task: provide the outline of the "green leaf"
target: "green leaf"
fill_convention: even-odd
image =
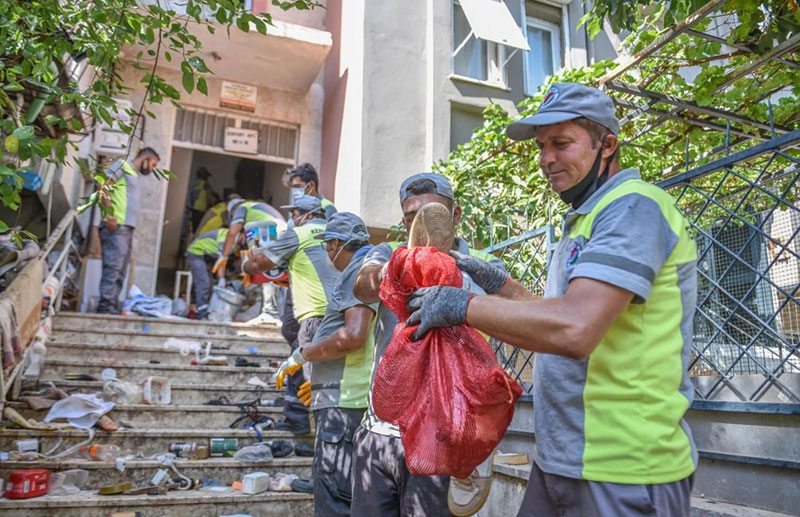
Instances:
[[[0,233],[4,233],[10,230],[10,228],[4,221],[0,220]]]
[[[208,91],[207,84],[205,78],[201,76],[202,77],[198,77],[197,82],[197,90],[204,95],[208,95]]]
[[[193,92],[195,85],[194,73],[190,71],[184,71],[182,75],[182,83],[183,87],[187,92],[191,94]]]
[[[15,129],[12,134],[20,141],[25,141],[30,139],[34,137],[35,132],[34,127],[30,126],[22,126]]]

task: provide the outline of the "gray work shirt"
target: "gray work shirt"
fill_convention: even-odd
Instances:
[[[361,349],[352,351],[342,358],[324,361],[311,362],[312,401],[311,408],[315,410],[333,407],[339,407],[355,409],[367,407],[367,393],[370,385],[374,337],[370,331],[368,338]],[[328,338],[345,325],[345,312],[349,309],[359,306],[369,307],[373,312],[371,331],[374,323],[374,314],[377,310],[377,304],[365,304],[353,295],[354,283],[366,255],[373,246],[367,246],[358,250],[342,273],[331,295],[326,313],[313,339],[313,344]]]

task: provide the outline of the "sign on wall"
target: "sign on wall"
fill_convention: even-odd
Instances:
[[[230,108],[251,112],[255,112],[257,97],[257,87],[245,84],[226,81],[222,81],[220,100],[220,106]]]
[[[258,154],[258,131],[251,129],[244,129],[232,127],[226,127],[223,147],[225,151],[241,153],[254,154]]]

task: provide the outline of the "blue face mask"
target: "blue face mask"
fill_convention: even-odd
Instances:
[[[291,203],[295,203],[300,197],[306,194],[305,189],[305,187],[291,187],[290,189],[290,193]]]

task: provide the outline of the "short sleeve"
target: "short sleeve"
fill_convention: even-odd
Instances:
[[[294,230],[290,229],[280,234],[276,240],[268,243],[262,250],[262,254],[277,265],[283,264],[289,260],[299,248],[299,238]]]
[[[390,244],[385,242],[375,246],[369,251],[365,257],[361,268],[370,265],[382,265],[390,260],[393,250]]]
[[[110,165],[106,171],[106,176],[111,180],[116,181],[120,179],[125,174],[123,166],[123,162],[120,160],[116,160]]]
[[[361,268],[361,264],[356,263],[347,266],[341,275],[333,292],[333,302],[338,310],[343,312],[350,308],[361,305],[367,306],[375,312],[377,312],[378,303],[366,304],[354,295],[353,290],[356,278]]]
[[[658,203],[649,197],[634,192],[610,203],[598,213],[593,223],[590,239],[580,254],[569,280],[580,277],[596,279],[625,289],[635,294],[634,303],[643,303],[647,298],[655,278],[676,245],[679,237],[672,230]]]
[[[240,205],[235,211],[230,223],[231,226],[235,224],[239,224],[244,223],[247,213],[247,207]]]

